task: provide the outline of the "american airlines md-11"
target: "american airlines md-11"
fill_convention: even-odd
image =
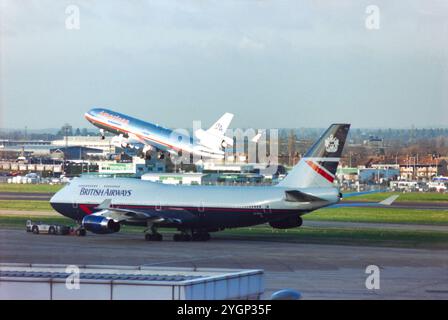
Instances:
[[[275,186],[205,186],[171,185],[130,178],[76,178],[60,191],[54,195],[50,201],[53,208],[61,214],[77,221],[80,225],[78,231],[80,235],[85,235],[86,231],[102,234],[118,232],[121,224],[147,226],[145,240],[162,240],[162,235],[157,232],[157,228],[170,227],[181,231],[173,237],[175,241],[210,240],[210,233],[228,228],[244,227],[267,223],[272,227],[282,229],[298,227],[302,224],[302,215],[324,207],[333,206],[339,202],[342,196],[337,186],[333,184],[337,168],[350,126],[349,124],[333,124],[308,151],[287,176]],[[382,204],[390,205],[393,201],[385,199]]]
[[[224,153],[223,149],[233,145],[233,139],[224,135],[234,115],[227,112],[207,130],[199,129],[194,132],[194,139],[189,136],[158,125],[140,120],[111,110],[100,108],[95,108],[85,113],[85,118],[94,125],[99,128],[103,139],[106,131],[117,135],[112,140],[113,145],[124,148],[131,148],[138,149],[146,159],[150,159],[152,150],[158,153],[158,159],[164,159],[165,153],[179,155],[182,151],[208,158],[224,158]]]

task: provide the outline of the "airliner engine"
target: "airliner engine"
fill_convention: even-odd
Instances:
[[[87,230],[94,233],[101,234],[105,234],[118,232],[120,229],[120,223],[116,222],[112,219],[100,216],[92,215],[88,215],[83,218],[82,222],[82,226]]]
[[[269,222],[269,224],[272,228],[281,229],[285,229],[299,227],[301,226],[303,222],[301,218],[300,217],[294,216],[295,217],[290,217],[286,219],[275,221],[273,221]]]
[[[220,136],[213,134],[210,133],[201,129],[199,129],[195,131],[195,135],[197,139],[199,139],[200,144],[207,147],[211,149],[215,149],[220,147],[225,148],[228,146],[232,146],[233,144],[233,139],[230,138],[225,136]]]
[[[121,135],[115,136],[111,139],[111,144],[116,147],[123,148],[129,148],[130,146],[129,140]]]

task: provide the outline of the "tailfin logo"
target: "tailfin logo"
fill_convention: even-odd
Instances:
[[[326,140],[325,138],[325,143],[326,151],[330,153],[333,153],[337,151],[339,146],[339,140],[335,137],[332,135],[330,135]]]

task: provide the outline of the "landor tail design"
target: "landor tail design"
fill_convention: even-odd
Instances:
[[[327,187],[333,184],[336,174],[337,168],[349,130],[351,124],[332,124],[307,152],[301,160],[278,185],[282,187],[298,188],[321,187]]]

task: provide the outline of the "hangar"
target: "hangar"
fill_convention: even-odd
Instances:
[[[260,299],[264,291],[263,270],[224,269],[206,268],[185,268],[142,266],[120,266],[98,265],[71,266],[55,264],[51,265],[44,264],[0,263],[0,300],[24,299],[43,300],[59,300],[63,299],[76,300],[154,300],[189,300]],[[70,286],[75,276],[80,286]]]

